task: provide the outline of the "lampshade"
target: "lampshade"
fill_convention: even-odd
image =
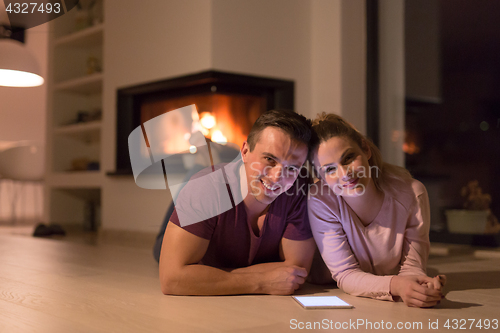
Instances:
[[[29,50],[20,42],[6,38],[0,38],[0,86],[19,87],[30,87],[42,85],[44,81],[41,75],[39,66],[36,60]]]

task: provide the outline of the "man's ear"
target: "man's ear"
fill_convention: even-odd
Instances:
[[[244,141],[242,145],[241,150],[240,150],[243,162],[246,162],[246,157],[247,155],[250,151],[249,146],[247,142],[248,141]]]
[[[367,159],[368,161],[371,157],[372,152],[371,151],[370,146],[368,142],[368,141],[365,140],[367,139],[363,139],[362,143],[362,147],[361,147],[363,151],[366,155],[367,157]]]

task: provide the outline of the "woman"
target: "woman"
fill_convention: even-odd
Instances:
[[[406,305],[416,307],[430,307],[436,305],[443,297],[441,289],[445,282],[445,276],[429,277],[425,273],[430,244],[428,235],[430,222],[429,201],[426,190],[422,183],[413,179],[406,169],[383,162],[378,148],[338,115],[324,113],[312,123],[315,134],[311,151],[311,159],[319,181],[310,188],[309,215],[312,231],[320,253],[340,289],[349,294],[385,300],[403,300]]]

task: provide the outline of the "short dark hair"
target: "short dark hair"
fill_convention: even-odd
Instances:
[[[261,132],[268,127],[275,127],[282,130],[295,140],[304,143],[309,146],[312,134],[312,122],[302,115],[290,110],[269,110],[271,111],[264,112],[256,121],[252,127],[248,136],[247,141],[251,152],[253,150],[260,137]]]

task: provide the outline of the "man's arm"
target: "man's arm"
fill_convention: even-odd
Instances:
[[[295,266],[280,266],[264,272],[249,272],[245,274],[237,274],[212,267],[198,264],[206,253],[210,241],[192,234],[173,223],[169,223],[165,232],[160,259],[160,275],[161,289],[164,294],[185,295],[219,295],[242,294],[291,294],[303,283],[307,274],[306,269]]]
[[[310,239],[304,240],[299,241],[283,238],[280,246],[280,255],[285,261],[289,265],[294,265],[305,268],[308,274],[310,270],[316,248],[316,244],[312,236]]]
[[[290,240],[283,237],[280,246],[280,256],[283,261],[279,262],[269,262],[236,269],[232,270],[233,273],[249,273],[266,272],[279,267],[296,266],[303,268],[309,273],[316,247],[316,245],[313,238],[300,241]]]

